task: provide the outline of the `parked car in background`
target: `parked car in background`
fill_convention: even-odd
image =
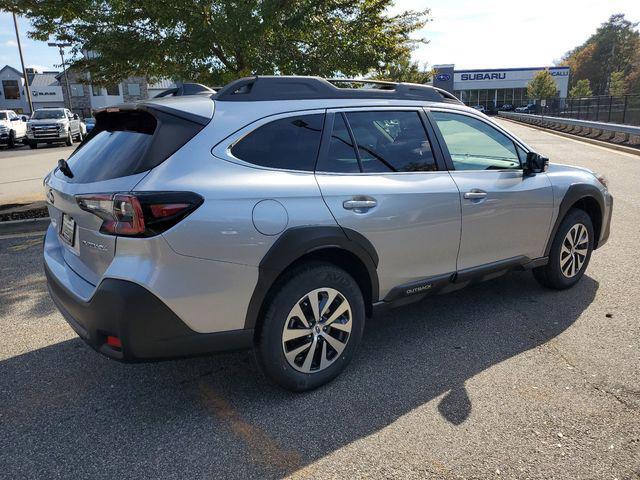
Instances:
[[[574,286],[584,274],[593,251],[608,240],[613,200],[603,178],[586,169],[552,163],[503,127],[446,92],[427,86],[395,83],[394,88],[337,88],[341,81],[309,77],[249,77],[230,83],[216,94],[155,99],[98,110],[93,135],[45,177],[44,185],[51,222],[44,241],[44,265],[51,297],[75,332],[98,352],[120,361],[156,360],[228,349],[254,348],[259,365],[270,380],[295,392],[315,388],[337,376],[351,361],[362,338],[365,322],[374,311],[458,288],[514,270],[531,270],[541,285],[558,290]],[[567,303],[578,294],[557,297]]]
[[[41,143],[63,143],[70,147],[76,140],[81,142],[84,136],[82,130],[81,123],[78,115],[65,108],[43,108],[35,110],[31,118],[27,123],[27,142],[31,149],[35,149]]]
[[[535,113],[536,109],[536,105],[532,103],[529,103],[529,104],[522,106],[516,108],[515,111],[519,113]]]
[[[497,109],[500,111],[514,111],[515,107],[511,104],[503,104]]]
[[[485,107],[482,105],[473,105],[472,108],[483,113],[487,112],[486,111]]]
[[[27,130],[26,116],[18,116],[13,110],[0,110],[0,145],[5,145],[11,148],[15,147],[18,142],[23,142],[26,136]]]
[[[86,117],[88,118],[84,118],[83,123],[84,121],[86,133],[89,133],[94,128],[96,120],[92,117]]]

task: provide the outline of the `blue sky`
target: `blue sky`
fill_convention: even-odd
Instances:
[[[396,0],[392,13],[408,9],[419,10],[430,7],[432,21],[417,35],[429,40],[429,44],[420,46],[413,54],[414,59],[423,64],[455,63],[457,68],[488,68],[542,66],[550,65],[567,51],[583,42],[603,22],[613,13],[624,13],[632,21],[640,21],[640,0],[511,0]],[[26,65],[49,69],[58,68],[60,61],[57,49],[48,47],[45,42],[38,42],[28,39],[26,34],[31,25],[24,19],[20,19],[19,23]],[[19,69],[20,65],[11,14],[0,12],[0,65],[9,64]]]

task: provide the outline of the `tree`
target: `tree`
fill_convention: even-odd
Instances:
[[[28,18],[34,27],[29,36],[39,40],[55,39],[72,43],[74,55],[73,66],[88,71],[94,83],[112,83],[130,76],[145,76],[152,79],[164,77],[198,81],[211,85],[219,85],[244,75],[257,74],[300,74],[330,76],[336,75],[357,76],[407,57],[413,48],[425,39],[412,39],[412,34],[424,26],[428,18],[428,11],[406,11],[395,16],[386,13],[394,0],[190,0],[176,1],[142,0],[133,1],[111,0],[0,0],[0,10],[13,11]]]
[[[603,95],[608,93],[610,89],[609,83],[613,72],[621,72],[623,78],[636,75],[640,65],[635,59],[640,51],[640,34],[637,29],[638,23],[633,23],[625,19],[624,14],[617,14],[611,16],[607,22],[603,23],[587,41],[566,54],[563,59],[563,64],[571,67],[571,84],[575,85],[579,80],[588,79],[595,95]]]
[[[623,96],[626,92],[626,83],[624,77],[624,72],[612,72],[609,83],[609,95],[614,96]]]
[[[573,98],[578,98],[589,97],[593,95],[592,91],[590,87],[590,83],[588,79],[584,79],[582,80],[578,80],[574,86],[570,89],[569,96]]]
[[[557,87],[552,75],[549,71],[545,69],[537,73],[527,86],[527,94],[530,99],[545,99],[555,97],[557,93]]]
[[[379,80],[386,80],[396,82],[402,82],[423,84],[428,82],[431,79],[432,75],[426,64],[422,67],[416,62],[411,61],[408,55],[396,61],[385,65],[384,68],[378,70],[371,78]]]

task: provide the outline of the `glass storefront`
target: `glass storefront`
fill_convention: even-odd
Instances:
[[[507,89],[485,89],[463,90],[458,90],[454,91],[454,95],[468,105],[487,105],[491,104],[496,108],[506,104],[517,106],[525,105],[529,102],[526,88],[509,88]]]

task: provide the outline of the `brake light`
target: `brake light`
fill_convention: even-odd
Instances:
[[[202,197],[192,192],[146,192],[133,194],[127,193],[78,195],[76,200],[80,208],[97,216],[103,220],[100,230],[104,234],[135,237],[147,237],[156,235],[166,230],[176,224],[199,206],[203,201]]]

